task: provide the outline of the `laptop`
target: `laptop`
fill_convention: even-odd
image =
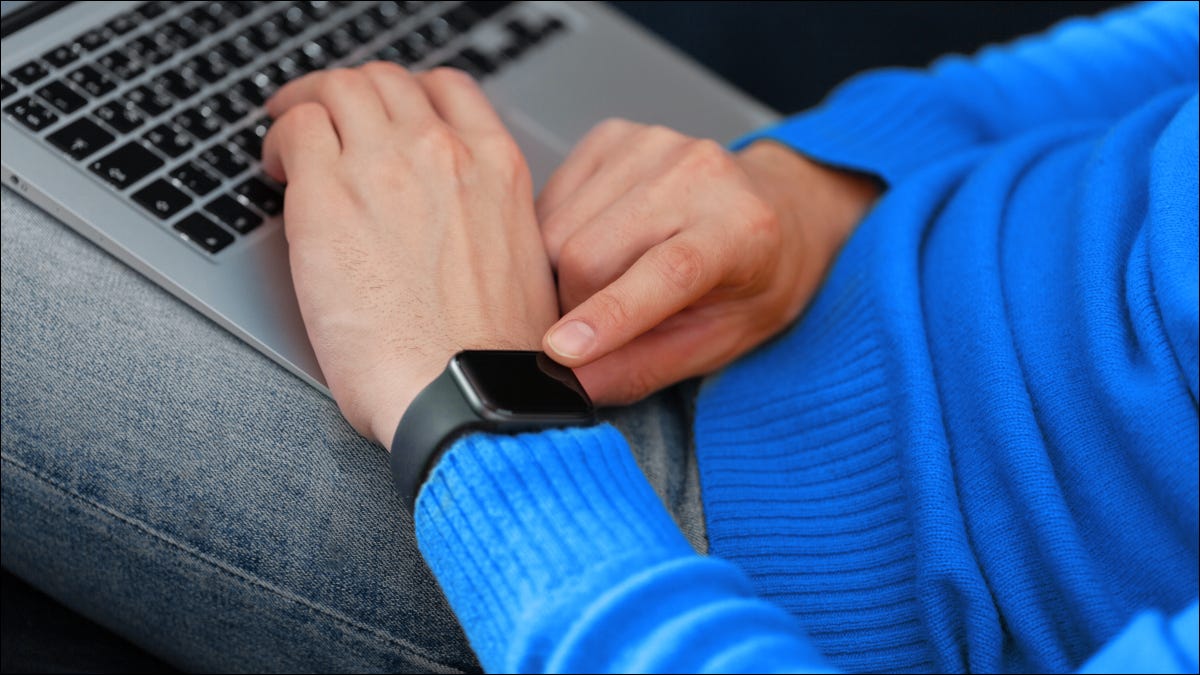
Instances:
[[[317,69],[384,59],[418,71],[446,64],[476,76],[526,155],[537,187],[542,185],[578,139],[608,116],[668,125],[689,134],[726,141],[776,120],[777,114],[723,82],[601,4],[575,2],[243,2],[0,2],[0,94],[0,181],[314,386],[328,393],[302,323],[292,287],[281,218],[284,189],[261,172],[258,157],[270,122],[261,105],[282,83]]]

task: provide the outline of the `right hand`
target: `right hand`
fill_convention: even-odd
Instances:
[[[545,335],[543,347],[557,361],[573,368],[592,398],[599,404],[628,404],[683,379],[715,371],[774,335],[795,319],[810,300],[840,247],[880,193],[871,179],[823,167],[772,141],[760,141],[734,156],[713,141],[691,138],[669,129],[611,119],[590,132],[545,186],[536,204],[544,242],[557,276],[561,318]]]

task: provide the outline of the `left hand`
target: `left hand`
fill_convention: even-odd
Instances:
[[[294,285],[307,332],[330,389],[344,415],[359,432],[388,447],[400,418],[417,393],[440,373],[451,355],[464,348],[538,349],[543,332],[558,318],[555,288],[535,219],[530,172],[514,141],[477,85],[467,74],[446,68],[415,75],[394,64],[378,62],[357,68],[317,72],[286,84],[266,105],[275,121],[264,143],[263,162],[267,174],[287,183],[284,218]]]

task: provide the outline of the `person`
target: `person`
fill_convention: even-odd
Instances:
[[[1197,666],[1198,428],[1197,4],[1138,5],[966,58],[946,57],[926,71],[878,71],[850,80],[820,107],[737,142],[733,151],[662,128],[612,121],[587,135],[535,200],[520,153],[477,86],[464,74],[442,69],[415,75],[388,63],[312,74],[283,87],[267,106],[275,121],[264,145],[264,168],[287,185],[284,217],[296,290],[309,335],[342,415],[363,436],[387,448],[403,412],[460,348],[540,349],[573,369],[597,402],[627,403],[709,372],[695,401],[694,438],[709,558],[693,552],[697,514],[679,484],[634,461],[653,421],[508,435],[477,433],[460,438],[436,465],[416,500],[415,541],[487,671],[1196,671]],[[14,277],[4,279],[4,561],[156,651],[191,665],[241,664],[424,668],[469,667],[446,659],[456,641],[411,563],[396,563],[403,511],[354,481],[385,490],[386,471],[318,418],[288,412],[287,376],[242,370],[228,338],[195,355],[176,318],[83,309],[122,336],[100,345],[40,325],[37,311],[83,292],[25,260]],[[135,382],[106,378],[91,365],[128,354]],[[44,422],[82,407],[103,421],[89,428]],[[160,357],[125,348],[178,338],[186,348]],[[12,234],[6,202],[5,249],[12,261],[36,237]],[[176,438],[168,462],[148,442]],[[33,276],[67,298],[28,290]],[[82,376],[85,392],[55,388]]]

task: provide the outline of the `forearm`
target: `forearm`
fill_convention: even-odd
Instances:
[[[585,430],[552,431],[515,437],[476,435],[459,442],[440,462],[419,497],[416,514],[418,542],[485,668],[490,671],[538,672],[554,670],[589,671],[819,670],[826,668],[787,612],[754,596],[745,575],[727,563],[695,555],[638,468],[618,431],[607,425]]]

